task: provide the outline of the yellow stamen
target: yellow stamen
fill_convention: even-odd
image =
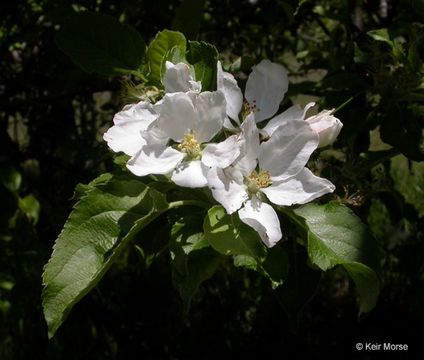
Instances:
[[[253,105],[250,105],[248,101],[244,100],[243,105],[242,117],[245,118],[252,112],[255,114],[257,114],[260,110],[260,108],[257,108],[256,101],[257,100],[253,100]]]
[[[255,193],[259,191],[260,188],[266,187],[270,185],[271,184],[269,171],[260,170],[258,175],[258,173],[254,171],[249,177],[248,175],[248,189],[251,193]]]
[[[191,159],[195,159],[199,157],[200,153],[200,146],[199,142],[195,139],[196,131],[193,130],[191,133],[184,134],[184,138],[177,147],[182,152],[187,154]]]

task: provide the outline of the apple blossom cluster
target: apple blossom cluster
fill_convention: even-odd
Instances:
[[[315,176],[306,166],[310,156],[317,148],[333,143],[340,131],[343,124],[327,110],[305,119],[307,110],[315,103],[308,103],[303,110],[298,104],[275,116],[288,87],[287,71],[280,65],[263,59],[252,71],[247,81],[244,97],[233,75],[222,70],[221,62],[217,62],[217,91],[202,91],[202,84],[195,80],[188,65],[181,63],[175,64],[167,62],[163,82],[166,95],[155,104],[143,101],[126,106],[114,116],[114,125],[103,135],[112,151],[123,152],[130,156],[126,167],[137,176],[155,174],[167,175],[178,186],[193,188],[209,187],[214,199],[224,207],[229,215],[237,211],[241,221],[255,229],[268,247],[274,246],[282,237],[279,220],[272,204],[279,206],[290,206],[309,202],[323,195],[334,191],[335,187],[329,180]],[[266,125],[258,128],[257,124],[267,120]]]

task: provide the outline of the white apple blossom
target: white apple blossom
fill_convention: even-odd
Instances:
[[[230,214],[238,210],[239,218],[258,232],[263,242],[269,247],[274,246],[282,237],[278,216],[272,206],[265,202],[267,197],[274,204],[284,206],[307,203],[327,193],[334,191],[335,187],[330,181],[316,176],[305,166],[311,154],[317,147],[319,141],[317,132],[313,131],[307,122],[296,120],[287,122],[275,130],[268,141],[260,143],[258,130],[255,123],[254,115],[250,114],[241,125],[245,142],[244,150],[232,165],[224,169],[212,167],[207,174],[208,184],[213,196],[226,210]]]
[[[247,81],[245,91],[245,98],[243,115],[245,116],[252,112],[256,114],[255,119],[257,123],[271,117],[276,113],[283,98],[288,88],[288,77],[286,69],[282,66],[267,60],[262,60],[258,65],[254,67]],[[232,74],[223,71],[221,63],[218,61],[217,70],[217,89],[224,92],[227,103],[227,115],[240,125],[239,114],[242,109],[243,103],[243,95]],[[229,122],[223,124],[232,130],[235,128]]]
[[[308,118],[305,120],[309,123],[313,130],[317,132],[319,136],[319,143],[318,147],[323,147],[332,144],[336,139],[342,129],[343,125],[340,120],[330,114],[335,110],[333,109],[331,110],[324,110],[317,114]]]
[[[147,142],[141,137],[140,132],[146,130],[148,126],[158,118],[158,114],[153,109],[152,105],[147,102],[138,102],[140,103],[127,105],[120,112],[116,113],[113,120],[114,124],[103,136],[108,145],[113,151],[117,152],[121,151],[130,156],[135,155]]]
[[[142,136],[142,132],[146,130],[159,116],[158,110],[162,100],[157,103],[154,110],[152,104],[142,101],[136,104],[126,105],[123,110],[115,114],[113,121],[114,125],[102,136],[108,145],[113,151],[117,152],[121,151],[130,156],[134,156],[140,151],[142,147],[148,143],[148,136]],[[182,62],[175,65],[167,60],[166,65],[166,71],[164,77],[164,84],[166,93],[183,92],[188,92],[190,91],[198,93],[201,91],[201,82],[194,81],[188,65]]]
[[[192,92],[179,92],[166,94],[159,104],[155,105],[154,109],[159,115],[156,121],[150,125],[148,129],[142,133],[142,137],[147,143],[127,164],[127,168],[136,175],[143,176],[150,174],[168,174],[172,173],[171,180],[178,185],[188,187],[202,187],[207,185],[206,173],[210,166],[215,165],[225,167],[230,165],[239,154],[239,151],[227,151],[234,148],[237,141],[237,137],[232,137],[221,143],[202,145],[210,141],[221,130],[226,114],[226,106],[225,97],[221,91],[196,93]],[[169,140],[175,144],[169,145]]]
[[[175,64],[171,63],[173,62],[166,61],[165,65],[166,69],[164,76],[163,82],[165,89],[165,93],[186,92],[190,91],[199,92],[201,91],[201,81],[196,82],[191,74],[190,67],[186,64],[182,62]]]

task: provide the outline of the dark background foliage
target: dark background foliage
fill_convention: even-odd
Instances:
[[[190,1],[166,0],[83,1],[53,0],[6,1],[0,2],[0,190],[2,202],[0,227],[0,359],[125,359],[134,357],[178,359],[227,357],[262,358],[322,354],[330,357],[374,358],[375,354],[355,351],[356,342],[404,343],[409,345],[408,356],[419,353],[424,321],[423,254],[424,177],[422,131],[424,115],[423,47],[424,25],[424,2],[409,0],[368,1],[364,0],[292,1],[248,0]],[[96,288],[77,305],[53,339],[49,342],[40,302],[42,268],[49,258],[53,244],[73,205],[72,197],[76,183],[87,183],[96,176],[115,167],[102,135],[124,103],[125,87],[120,79],[85,73],[74,65],[56,46],[54,39],[68,15],[84,10],[108,14],[134,27],[147,43],[163,28],[182,30],[188,38],[207,41],[215,45],[240,79],[245,79],[251,66],[263,58],[281,62],[289,69],[291,85],[281,108],[287,108],[293,102],[317,101],[322,108],[336,108],[350,100],[337,114],[344,124],[339,140],[315,159],[312,166],[337,185],[339,200],[350,206],[371,228],[380,247],[382,291],[376,309],[357,321],[358,301],[356,290],[340,267],[323,274],[315,296],[303,310],[298,326],[286,313],[264,280],[251,271],[234,268],[231,263],[224,263],[214,277],[203,284],[195,297],[189,315],[184,314],[178,292],[173,288],[167,252],[160,252],[160,231],[169,231],[169,225],[163,221],[156,222],[144,230],[142,235],[152,241],[142,254],[135,248],[131,249]]]

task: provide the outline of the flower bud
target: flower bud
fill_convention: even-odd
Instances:
[[[331,144],[335,141],[337,137],[340,132],[343,125],[340,120],[332,115],[330,115],[333,110],[324,110],[317,114],[306,119],[305,120],[309,123],[313,130],[317,132],[319,136],[319,143],[318,147],[323,147]]]

